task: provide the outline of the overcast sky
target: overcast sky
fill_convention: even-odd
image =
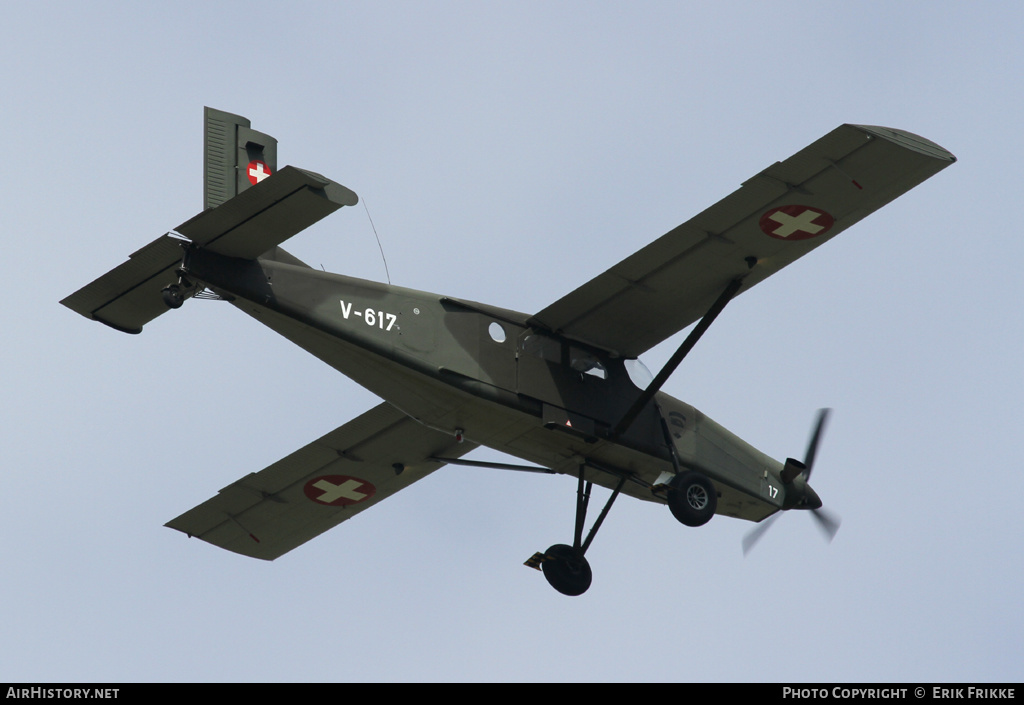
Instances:
[[[1024,9],[1012,2],[289,2],[2,2],[0,125],[7,168],[0,173],[6,283],[2,302],[4,421],[0,426],[0,681],[595,680],[742,681],[1020,681],[1024,675],[1022,397],[1021,186]],[[958,155],[956,164],[732,303],[665,387],[775,458],[802,457],[817,407],[836,409],[815,468],[815,489],[844,524],[829,546],[806,514],[784,515],[747,559],[739,543],[751,524],[721,517],[696,530],[678,525],[665,507],[623,498],[613,509],[589,553],[595,584],[580,599],[560,596],[522,562],[534,552],[573,537],[574,479],[450,466],[271,564],[241,557],[162,527],[169,519],[379,403],[371,394],[225,303],[194,301],[130,337],[76,315],[57,302],[202,209],[202,106],[243,114],[279,140],[279,161],[322,173],[355,190],[370,210],[395,284],[535,312],[844,122],[892,126],[925,136]],[[332,271],[383,280],[385,271],[365,210],[345,208],[286,244],[299,258]],[[678,337],[643,358],[655,371],[679,343]]]

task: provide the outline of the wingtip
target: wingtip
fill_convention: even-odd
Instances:
[[[948,161],[952,163],[957,161],[956,157],[950,152],[936,143],[919,135],[903,130],[881,126],[851,124],[851,126],[866,133],[870,136],[884,139],[916,152],[935,158]]]

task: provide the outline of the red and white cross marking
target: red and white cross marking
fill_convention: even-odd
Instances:
[[[791,240],[802,240],[820,236],[828,232],[834,224],[834,218],[826,212],[813,207],[801,205],[788,205],[772,209],[761,216],[759,223],[760,227],[764,233],[776,239]]]
[[[267,164],[262,161],[254,160],[249,163],[247,169],[247,173],[250,183],[254,185],[271,175],[271,171]]]
[[[348,476],[334,475],[315,477],[304,485],[304,493],[311,500],[318,503],[331,506],[347,506],[367,500],[375,494],[376,488],[370,483],[364,480]]]

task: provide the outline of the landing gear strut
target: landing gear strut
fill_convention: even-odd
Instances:
[[[564,595],[573,596],[581,595],[589,589],[592,581],[592,572],[585,554],[612,505],[627,480],[622,477],[584,541],[582,535],[593,482],[583,480],[585,465],[581,464],[579,468],[574,539],[573,545],[557,544],[550,547],[543,553],[536,553],[524,564],[542,571],[546,579],[553,588]]]
[[[170,284],[161,291],[161,296],[164,303],[169,309],[177,309],[181,307],[186,299],[194,295],[198,286],[187,278],[188,262],[192,251],[186,242],[181,242],[183,253],[181,265],[177,270],[178,282]]]
[[[178,271],[179,279],[177,283],[173,283],[164,288],[161,292],[161,296],[164,303],[169,309],[177,309],[181,307],[186,299],[195,295],[198,289],[197,284],[188,279],[186,275],[185,261],[188,257],[188,251],[186,250],[182,266]]]

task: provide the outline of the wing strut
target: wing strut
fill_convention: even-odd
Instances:
[[[529,466],[525,465],[472,460],[457,458],[449,458],[433,456],[427,459],[444,464],[449,464],[496,469],[510,470],[546,474],[557,474],[554,470],[537,466]]]
[[[610,433],[613,440],[621,436],[632,424],[642,410],[656,394],[729,302],[738,293],[743,281],[742,277],[731,281],[654,379],[637,399]]]

